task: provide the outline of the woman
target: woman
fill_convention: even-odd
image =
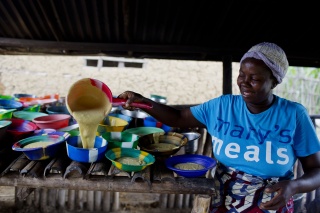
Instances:
[[[284,51],[274,43],[263,42],[252,47],[241,59],[239,74],[237,80],[241,95],[223,95],[196,106],[180,110],[175,109],[169,106],[156,103],[136,93],[129,91],[122,93],[119,97],[128,99],[125,108],[130,110],[134,109],[130,104],[136,102],[153,103],[153,108],[144,110],[149,114],[167,125],[184,128],[193,127],[206,127],[212,138],[213,153],[219,164],[215,176],[216,187],[218,196],[212,199],[212,212],[293,212],[293,194],[309,192],[320,187],[320,143],[311,120],[306,109],[301,104],[281,98],[273,94],[273,89],[282,82],[289,65]],[[293,168],[296,158],[300,160],[304,173],[301,177],[294,179],[293,174]]]

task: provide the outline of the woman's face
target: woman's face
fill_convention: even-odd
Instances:
[[[242,96],[247,105],[253,106],[260,106],[258,107],[269,106],[272,102],[273,98],[272,94],[272,90],[276,85],[276,80],[273,76],[271,70],[266,66],[262,60],[258,60],[253,58],[247,58],[243,60],[240,66],[239,74],[237,79],[237,83],[240,90]]]

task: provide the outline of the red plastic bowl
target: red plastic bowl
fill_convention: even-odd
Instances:
[[[15,141],[23,139],[32,135],[37,128],[38,128],[36,124],[30,121],[19,118],[13,118],[9,119],[6,119],[12,122],[11,123],[8,127],[7,132],[13,141]]]
[[[52,115],[43,116],[35,118],[32,121],[41,129],[58,129],[66,127],[69,125],[69,120],[71,117],[70,115],[64,114],[50,114]]]

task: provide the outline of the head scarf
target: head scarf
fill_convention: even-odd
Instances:
[[[287,71],[289,65],[285,52],[277,45],[273,43],[263,42],[262,42],[250,48],[248,52],[244,54],[240,61],[240,64],[244,59],[249,58],[253,58],[261,60],[271,69],[273,75],[277,80],[279,84],[281,83]]]

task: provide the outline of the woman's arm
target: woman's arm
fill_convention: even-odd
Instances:
[[[152,104],[153,107],[151,109],[141,108],[143,110],[147,113],[152,116],[159,121],[169,126],[176,127],[184,128],[197,127],[206,127],[193,116],[189,107],[181,110],[180,109],[176,109],[167,105],[155,102],[137,93],[131,91],[127,91],[119,95],[119,98],[127,99],[126,105],[122,107],[129,110],[133,110],[136,108],[132,106],[131,107],[131,103],[136,102]]]
[[[265,189],[265,191],[270,193],[277,192],[277,195],[271,200],[269,202],[263,203],[260,206],[261,209],[275,210],[280,208],[285,205],[288,201],[294,194],[310,192],[320,187],[320,150],[314,154],[304,157],[300,157],[299,159],[301,163],[304,173],[302,176],[297,178],[293,180],[281,181],[274,185]]]

